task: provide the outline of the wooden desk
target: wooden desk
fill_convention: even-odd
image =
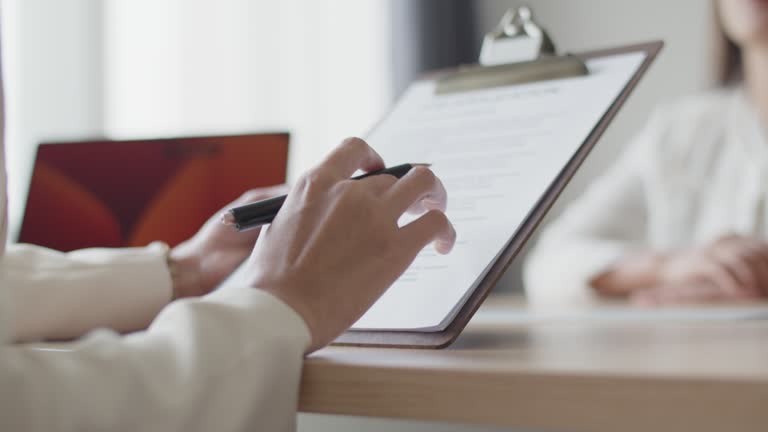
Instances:
[[[346,348],[332,347],[319,351],[305,362],[299,406],[302,412],[440,421],[562,431],[616,432],[651,431],[768,431],[768,321],[666,322],[603,322],[471,323],[453,347],[440,351]],[[510,302],[497,301],[485,309],[510,308]]]

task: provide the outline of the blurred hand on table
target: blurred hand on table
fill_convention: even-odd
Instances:
[[[592,279],[591,285],[600,294],[607,297],[628,297],[634,304],[651,305],[727,302],[740,302],[754,300],[768,296],[768,243],[762,240],[740,235],[727,235],[707,245],[669,253],[645,253],[627,257],[608,270]]]

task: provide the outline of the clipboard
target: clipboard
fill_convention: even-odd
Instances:
[[[485,47],[488,43],[497,43],[505,38],[529,38],[539,46],[539,59],[515,63],[489,62],[486,56],[484,65],[440,71],[426,75],[423,79],[437,80],[439,90],[441,83],[451,83],[445,91],[450,92],[467,91],[480,85],[491,86],[508,86],[510,81],[521,82],[531,82],[531,71],[539,67],[544,71],[558,70],[558,74],[552,73],[544,74],[543,79],[553,79],[586,73],[586,61],[598,58],[643,51],[645,58],[576,151],[546,190],[544,194],[524,219],[522,223],[489,267],[452,321],[441,331],[429,332],[377,330],[349,330],[334,341],[333,345],[342,346],[438,349],[449,346],[458,336],[532,235],[574,175],[601,137],[613,119],[655,59],[663,46],[662,40],[559,57],[542,51],[555,49],[543,30],[538,35],[525,33],[526,26],[520,25],[518,21],[532,20],[530,11],[511,10],[500,23],[501,28],[514,27],[511,34],[497,29],[486,36],[483,52],[489,52]],[[496,78],[504,73],[511,74],[511,78]],[[487,78],[487,68],[491,68],[492,80]]]

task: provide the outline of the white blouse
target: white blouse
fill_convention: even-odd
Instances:
[[[304,321],[290,307],[263,291],[240,285],[199,299],[178,301],[166,306],[171,296],[171,282],[165,262],[165,248],[157,246],[117,250],[94,249],[66,254],[28,245],[9,246],[3,253],[6,234],[6,181],[2,135],[2,94],[0,90],[0,303],[0,431],[281,431],[294,430],[299,382],[304,352],[311,339]],[[63,334],[78,333],[86,323],[109,322],[128,330],[159,312],[148,330],[125,336],[103,330],[56,350],[37,349],[26,344],[14,344],[12,339],[36,333],[36,325],[57,326]]]
[[[528,296],[534,304],[565,306],[592,300],[594,295],[588,284],[589,279],[605,270],[622,257],[637,251],[650,250],[666,251],[706,243],[726,234],[734,233],[766,237],[766,197],[768,193],[768,138],[742,88],[715,91],[658,109],[643,130],[617,162],[591,184],[584,194],[569,205],[562,214],[545,229],[524,266],[524,280]]]

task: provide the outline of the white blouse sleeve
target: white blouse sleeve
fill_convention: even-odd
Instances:
[[[590,279],[606,269],[620,258],[646,245],[648,218],[648,200],[645,177],[651,174],[649,167],[653,147],[658,135],[658,122],[652,119],[646,127],[614,165],[590,185],[582,196],[571,202],[560,216],[544,229],[538,242],[524,264],[524,282],[529,300],[535,305],[566,306],[593,301],[594,293],[588,285]]]
[[[290,308],[267,293],[254,289],[243,288],[210,298],[178,301],[165,308],[147,331],[125,336],[101,330],[63,350],[44,350],[22,345],[6,345],[0,348],[0,430],[29,431],[191,431],[288,431],[294,429],[300,376],[303,354],[309,343],[309,333],[302,319]]]
[[[66,253],[30,245],[8,245],[0,267],[0,279],[14,308],[14,315],[12,341],[28,341],[44,339],[72,339],[83,335],[92,329],[102,327],[124,332],[143,330],[171,299],[171,282],[166,263],[167,246],[158,243],[145,248],[113,249],[89,249]]]

